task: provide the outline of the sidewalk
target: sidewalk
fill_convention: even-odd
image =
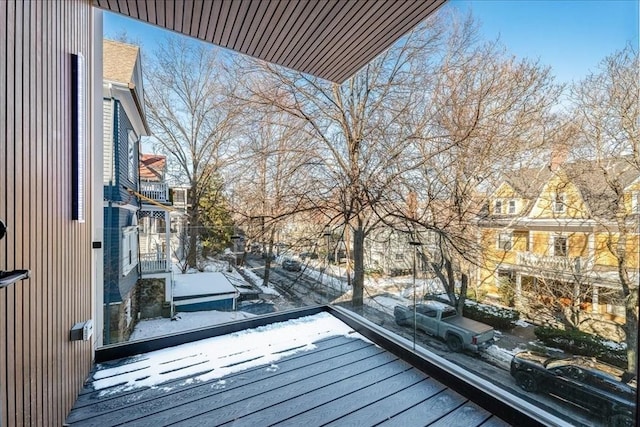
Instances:
[[[519,348],[523,348],[537,339],[534,332],[535,325],[530,325],[526,327],[522,326],[517,326],[512,330],[508,332],[501,332],[500,339],[496,343],[499,347],[510,351]]]

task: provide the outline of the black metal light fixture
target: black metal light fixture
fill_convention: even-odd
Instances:
[[[0,270],[0,288],[6,287],[18,281],[23,280],[29,278],[30,274],[30,270],[22,270],[4,271]],[[5,237],[7,228],[4,222],[0,219],[0,240]]]
[[[72,157],[71,168],[72,174],[71,178],[72,202],[72,219],[81,223],[85,221],[85,176],[86,172],[85,157],[86,146],[85,129],[85,120],[86,115],[85,106],[85,94],[86,90],[84,58],[81,53],[71,55],[72,97],[72,145],[71,149]]]

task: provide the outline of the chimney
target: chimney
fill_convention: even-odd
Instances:
[[[567,159],[568,155],[568,147],[563,144],[554,144],[551,154],[550,159],[549,169],[553,172],[555,172],[564,164]]]

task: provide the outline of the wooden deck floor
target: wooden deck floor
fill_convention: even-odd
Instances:
[[[184,375],[174,371],[174,379],[150,387],[127,389],[117,385],[117,375],[112,378],[114,385],[100,390],[94,390],[96,368],[67,418],[68,425],[105,427],[123,425],[150,426],[156,427],[169,425],[190,426],[266,426],[270,425],[315,426],[325,425],[344,426],[506,426],[505,422],[389,352],[367,340],[340,335],[315,343],[316,349],[296,353],[269,364],[255,367],[207,381],[192,380],[206,372],[206,367],[201,371],[187,362],[191,355],[185,354],[178,370],[184,369]],[[148,360],[143,356],[120,359],[100,365],[101,369],[118,367],[120,372],[130,372],[129,366],[137,370]],[[292,340],[292,348],[298,345]]]

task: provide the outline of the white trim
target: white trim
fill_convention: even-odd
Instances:
[[[139,260],[138,257],[138,226],[130,226],[122,228],[122,241],[121,248],[122,270],[122,275],[125,276],[138,265]]]
[[[140,116],[136,103],[129,87],[129,86],[118,82],[114,82],[105,80],[103,87],[103,96],[116,99],[118,100],[124,109],[135,131],[138,136],[148,136],[143,120]]]
[[[590,219],[566,218],[556,218],[546,219],[526,217],[520,217],[522,218],[504,219],[500,222],[494,220],[494,226],[500,224],[522,227],[529,227],[533,228],[537,227],[558,228],[560,227],[564,229],[568,227],[572,227],[588,228],[592,229],[602,224],[600,222]]]
[[[98,8],[92,8],[92,29],[93,33],[91,55],[87,60],[90,64],[89,79],[92,79],[88,88],[91,92],[90,99],[92,116],[90,122],[92,133],[87,147],[90,152],[93,170],[91,183],[93,199],[90,204],[92,227],[92,242],[104,242],[104,225],[103,208],[100,203],[104,198],[104,123],[103,98],[99,96],[102,90],[103,61],[103,11]],[[91,250],[92,265],[91,288],[92,318],[94,322],[93,345],[93,351],[103,345],[104,303],[104,250],[102,246]]]

